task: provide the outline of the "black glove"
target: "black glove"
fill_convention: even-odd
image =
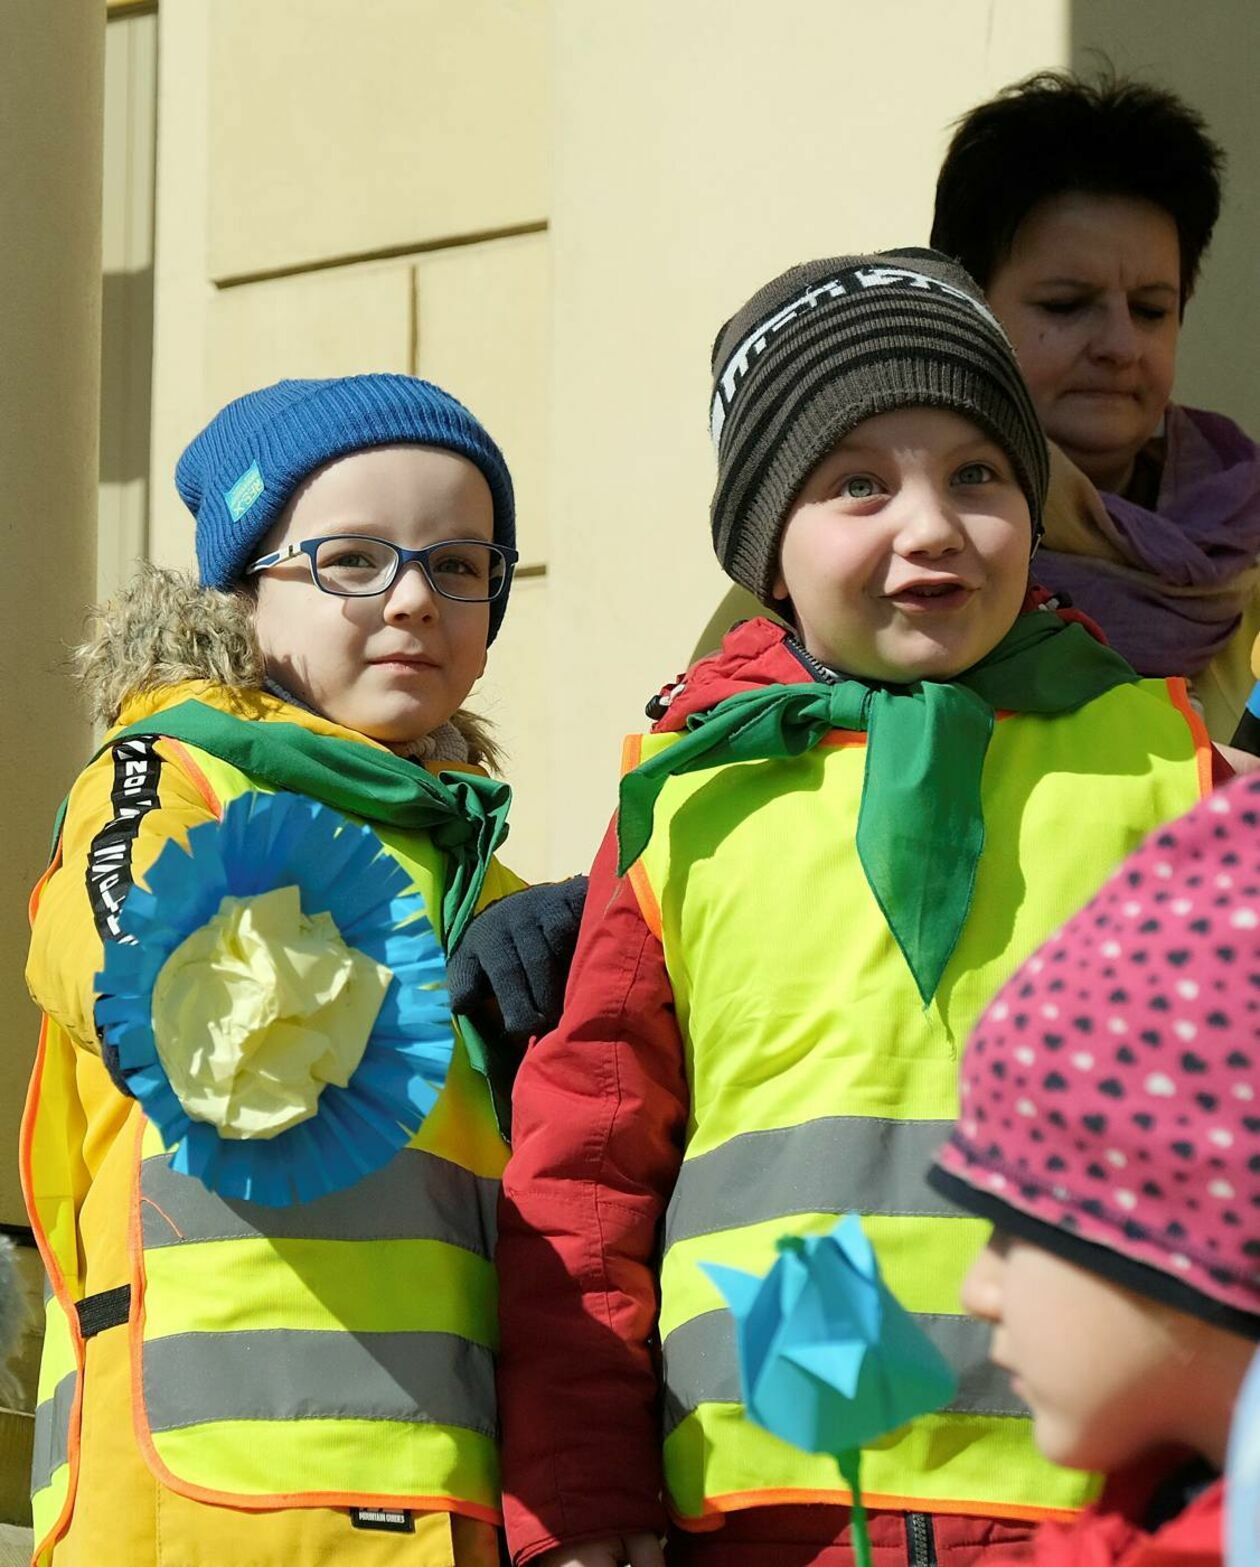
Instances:
[[[500,1033],[523,1041],[551,1030],[558,1022],[587,890],[587,877],[578,876],[562,882],[540,884],[500,899],[472,920],[448,962],[447,985],[453,1012],[470,1016],[484,1032]]]

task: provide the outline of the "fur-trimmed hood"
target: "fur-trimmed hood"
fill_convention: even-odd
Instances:
[[[267,673],[254,629],[252,602],[246,595],[202,587],[192,575],[144,564],[130,583],[105,604],[92,609],[87,639],[72,651],[75,670],[95,721],[112,727],[127,698],[190,681],[208,681],[233,689],[262,688]],[[498,771],[501,758],[485,722],[462,708],[449,720],[468,750],[468,760]]]

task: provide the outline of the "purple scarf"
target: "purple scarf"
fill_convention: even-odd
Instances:
[[[1246,605],[1260,587],[1260,448],[1225,416],[1169,404],[1165,417],[1166,452],[1155,511],[1117,495],[1097,492],[1066,460],[1054,466],[1045,542],[1033,561],[1035,578],[1053,592],[1066,591],[1074,604],[1100,624],[1111,643],[1143,676],[1197,675],[1234,635]],[[1079,481],[1075,492],[1056,507],[1055,482],[1065,470]]]

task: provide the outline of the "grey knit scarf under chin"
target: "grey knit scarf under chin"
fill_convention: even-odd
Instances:
[[[422,763],[435,761],[461,763],[467,763],[470,755],[467,742],[456,726],[448,720],[436,727],[432,732],[413,741],[388,747],[394,753]],[[268,673],[263,680],[263,688],[270,694],[291,705],[321,718],[328,718],[308,702],[297,696]]]

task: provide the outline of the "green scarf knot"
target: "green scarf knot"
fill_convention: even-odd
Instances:
[[[984,837],[981,780],[996,710],[1049,714],[1071,711],[1138,676],[1124,660],[1075,624],[1066,624],[1048,611],[1022,615],[987,657],[951,681],[922,680],[896,686],[841,676],[835,682],[777,685],[741,692],[688,719],[685,736],[623,777],[618,821],[619,873],[623,875],[651,841],[655,802],[669,777],[737,762],[791,758],[810,750],[834,729],[867,732],[866,765],[855,841],[863,873],[926,1005],[931,1002],[960,935],[970,907]]]

